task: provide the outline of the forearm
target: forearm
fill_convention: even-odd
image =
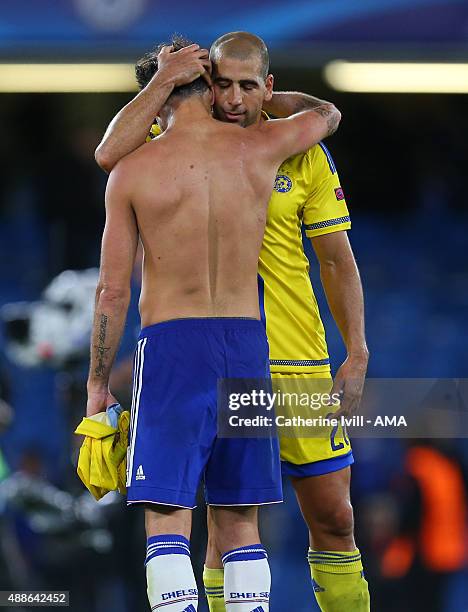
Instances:
[[[96,149],[95,158],[99,166],[104,170],[109,173],[120,159],[134,150],[144,143],[154,119],[159,112],[173,90],[173,85],[172,81],[160,79],[157,73],[147,86],[140,92],[125,106],[118,112],[109,125],[101,142]]]
[[[347,350],[348,356],[367,362],[368,356],[368,351],[365,337],[364,304],[362,286],[357,266],[352,256],[341,259],[322,263],[320,268],[321,280],[331,312],[341,334]]]
[[[96,297],[94,320],[91,340],[90,367],[87,385],[89,393],[98,393],[107,391],[111,369],[123,333],[130,297],[130,292],[114,292],[98,286]]]
[[[329,105],[332,103],[330,103],[310,95],[299,92],[274,92],[271,100],[264,103],[264,110],[268,113],[273,115],[279,118],[288,117],[296,113],[306,110],[312,110],[318,107]]]

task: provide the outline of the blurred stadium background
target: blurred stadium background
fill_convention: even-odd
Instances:
[[[335,102],[343,113],[342,128],[329,142],[354,221],[350,236],[363,279],[370,358],[369,377],[468,377],[467,318],[468,301],[466,177],[467,166],[468,6],[467,0],[311,0],[305,1],[239,0],[231,6],[212,1],[112,0],[24,0],[0,5],[0,111],[2,117],[0,203],[0,395],[0,589],[69,589],[72,609],[81,612],[146,610],[143,564],[145,543],[141,513],[126,510],[121,498],[109,496],[98,505],[84,492],[74,473],[77,448],[71,432],[83,414],[86,368],[79,313],[86,312],[94,273],[63,276],[49,290],[45,307],[43,291],[63,270],[80,271],[97,267],[106,177],[94,162],[93,152],[112,116],[134,95],[132,64],[146,49],[178,32],[207,47],[220,34],[241,28],[262,36],[270,48],[277,90],[301,90]],[[363,553],[374,609],[380,612],[459,612],[468,610],[467,529],[468,444],[464,438],[445,440],[356,440],[354,444],[353,489],[357,541]],[[263,512],[262,526],[273,570],[272,611],[316,611],[306,560],[307,535],[289,485],[285,483],[286,504]],[[321,307],[334,369],[344,357],[343,346],[324,300],[313,253],[306,244],[314,285]],[[135,298],[120,356],[122,381],[138,323]],[[205,526],[202,509],[196,513],[193,541],[194,558],[199,570],[203,562]],[[414,476],[414,451],[428,450],[421,474]],[[389,62],[406,64],[389,71]]]

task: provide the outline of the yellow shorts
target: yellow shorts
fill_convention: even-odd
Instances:
[[[280,440],[282,472],[286,475],[301,477],[320,475],[343,469],[354,462],[349,438],[341,425],[329,425],[326,420],[339,408],[339,400],[329,397],[333,382],[330,373],[318,372],[320,373],[272,373],[273,390],[277,392],[279,400],[276,406],[276,415]]]

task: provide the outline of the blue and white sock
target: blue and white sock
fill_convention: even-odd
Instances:
[[[266,552],[261,543],[230,550],[222,556],[224,568],[224,595],[227,612],[269,612],[269,599],[271,584],[271,576]]]
[[[160,610],[178,612],[182,610],[189,612],[196,612],[198,605],[198,593],[190,556],[189,541],[183,536],[175,534],[168,534],[149,537],[147,541],[147,553],[145,563],[146,567],[148,599],[152,610]]]

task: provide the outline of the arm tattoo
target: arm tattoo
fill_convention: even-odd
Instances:
[[[329,116],[328,123],[328,130],[329,134],[327,135],[330,135],[334,134],[337,130],[341,119],[340,115],[335,112],[334,111],[330,117]]]
[[[106,335],[108,318],[105,314],[101,314],[99,327],[98,344],[94,346],[96,353],[96,357],[97,365],[95,369],[95,375],[98,377],[104,377],[106,370],[106,363],[107,353],[111,348],[105,346]]]
[[[306,110],[313,110],[320,106],[324,105],[324,101],[319,99],[312,96],[307,96],[303,95],[298,99],[297,99],[294,105],[293,111],[296,113]]]
[[[313,110],[323,117],[328,119],[327,123],[328,127],[328,135],[333,134],[337,129],[340,121],[340,117],[333,105],[323,100],[308,95],[302,94],[300,98],[296,100],[294,107],[294,112],[296,113],[307,110]]]
[[[340,120],[340,115],[336,111],[335,107],[325,106],[318,106],[313,110],[322,116],[323,118],[327,118],[328,131],[328,135],[332,134],[337,130]]]

